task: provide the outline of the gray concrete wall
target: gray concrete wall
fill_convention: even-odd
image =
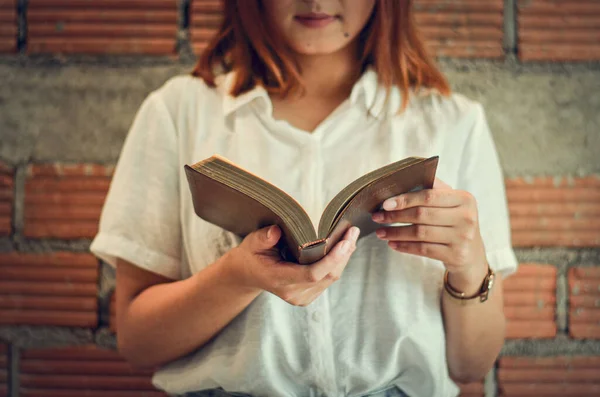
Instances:
[[[190,72],[193,63],[167,60],[145,59],[106,60],[98,59],[57,60],[52,58],[19,59],[0,57],[0,127],[1,131],[0,158],[11,164],[52,161],[114,163],[134,114],[144,97],[173,75]],[[600,172],[600,67],[596,65],[566,65],[526,66],[509,60],[504,62],[470,61],[442,62],[442,66],[455,90],[483,103],[497,144],[506,176],[561,175],[583,176]]]

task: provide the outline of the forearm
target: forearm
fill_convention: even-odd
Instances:
[[[466,382],[482,379],[492,366],[504,342],[505,330],[505,319],[503,309],[502,280],[500,275],[496,275],[495,284],[486,302],[477,302],[472,304],[462,305],[448,297],[446,293],[442,292],[442,306],[447,345],[446,352],[449,371],[452,378],[457,381]],[[449,279],[452,286],[469,294],[476,292],[484,276],[480,276],[478,284]]]
[[[133,299],[125,313],[120,314],[118,320],[118,344],[120,353],[137,367],[152,367],[161,365],[180,357],[204,345],[228,324],[258,296],[260,290],[249,289],[240,287],[225,274],[223,264],[228,258],[227,254],[218,261],[187,279],[170,283],[155,285],[146,289]]]

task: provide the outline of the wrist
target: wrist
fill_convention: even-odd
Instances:
[[[482,283],[486,276],[488,271],[488,265],[486,260],[479,265],[475,266],[467,271],[463,272],[448,272],[448,282],[453,289],[463,292],[468,296],[475,294],[480,290]]]
[[[257,294],[261,292],[261,288],[253,287],[247,280],[239,266],[240,260],[236,247],[227,252],[222,256],[212,265],[216,267],[218,278],[220,284],[225,287],[229,287],[236,290],[250,294]]]

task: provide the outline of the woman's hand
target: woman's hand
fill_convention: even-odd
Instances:
[[[356,227],[350,228],[345,235],[327,255],[319,261],[309,265],[303,265],[282,261],[275,246],[282,234],[280,228],[276,226],[269,226],[256,231],[245,237],[241,244],[228,252],[223,258],[222,262],[225,275],[236,284],[249,289],[269,291],[292,305],[305,306],[313,301],[334,282],[339,279],[356,247],[356,243],[360,230]]]
[[[442,261],[449,272],[451,285],[459,290],[474,292],[479,288],[487,270],[487,264],[484,245],[479,231],[477,204],[475,198],[468,192],[453,189],[436,177],[433,188],[404,194],[386,200],[383,204],[384,211],[373,213],[373,220],[379,223],[409,223],[413,225],[403,226],[382,227],[376,231],[378,237],[388,241],[388,245],[396,251],[428,257]]]

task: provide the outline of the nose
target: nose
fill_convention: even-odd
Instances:
[[[322,8],[319,2],[314,0],[301,0],[301,1],[310,7],[311,11],[318,12],[320,12]]]

